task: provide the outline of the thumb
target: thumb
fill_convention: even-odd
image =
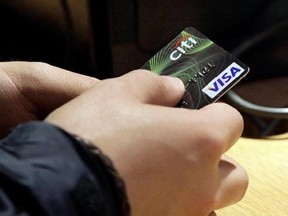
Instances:
[[[179,78],[167,76],[160,76],[150,71],[139,69],[126,74],[121,77],[128,83],[129,83],[130,93],[138,100],[143,103],[159,105],[168,106],[175,106],[179,102],[182,97],[184,93],[185,89],[183,82]]]

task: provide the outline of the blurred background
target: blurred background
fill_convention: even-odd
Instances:
[[[41,61],[76,72],[96,77],[102,79],[119,76],[132,70],[139,68],[151,57],[186,27],[193,26],[220,46],[234,54],[251,68],[249,75],[233,88],[233,92],[250,103],[264,107],[282,109],[288,106],[288,1],[278,0],[252,0],[248,1],[234,0],[172,0],[168,1],[160,0],[109,0],[105,1],[89,0],[0,0],[0,21],[1,25],[0,44],[0,61]],[[243,114],[245,121],[245,128],[243,136],[252,137],[261,137],[288,132],[287,113],[281,115],[257,112],[249,112],[228,96],[225,100],[238,108]]]

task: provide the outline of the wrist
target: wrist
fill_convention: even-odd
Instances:
[[[95,164],[96,163],[102,167],[105,173],[105,175],[113,192],[115,195],[116,203],[119,214],[119,216],[126,216],[130,215],[130,208],[127,196],[126,188],[125,183],[122,178],[118,173],[109,157],[104,154],[101,150],[89,141],[77,135],[73,134],[71,136],[83,147],[84,153],[85,151],[88,155],[89,160],[91,160],[91,164]]]

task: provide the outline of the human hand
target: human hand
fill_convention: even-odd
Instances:
[[[78,74],[43,63],[35,62],[0,62],[0,114],[1,118],[0,127],[0,137],[5,135],[9,130],[10,128],[15,126],[21,122],[43,119],[46,115],[59,106],[60,106],[81,93],[94,84],[97,80],[94,78]]]
[[[205,107],[199,110],[192,110],[174,107],[183,95],[184,89],[182,82],[175,78],[162,77],[146,71],[138,70],[127,74],[121,77],[102,81],[78,97],[70,101],[50,114],[45,121],[60,127],[71,133],[76,134],[91,141],[112,159],[116,168],[126,183],[128,196],[132,209],[132,215],[140,216],[144,215],[155,216],[163,215],[168,216],[206,216],[214,214],[214,210],[233,204],[242,198],[247,188],[248,178],[244,169],[224,154],[236,141],[242,133],[243,123],[241,116],[234,108],[222,103],[216,103]]]

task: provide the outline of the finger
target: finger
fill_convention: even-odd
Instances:
[[[53,66],[48,64],[37,62],[5,62],[0,64],[0,66],[5,72],[9,77],[12,82],[16,85],[18,90],[32,105],[35,112],[41,111],[48,112],[63,104],[73,98],[77,96],[83,92],[97,82],[95,78],[76,73]],[[31,107],[28,108],[32,109]]]
[[[217,216],[215,212],[214,211],[210,213],[209,216]]]
[[[207,106],[201,109],[202,114],[197,116],[199,117],[198,124],[200,128],[201,124],[205,125],[206,134],[209,134],[206,138],[207,140],[219,149],[219,157],[229,149],[230,149],[233,144],[239,139],[242,134],[244,125],[242,116],[236,109],[224,103],[215,103]]]
[[[122,77],[126,81],[129,86],[131,94],[138,100],[143,103],[155,104],[160,105],[171,106],[175,106],[179,101],[183,95],[185,90],[183,82],[179,79],[174,77],[164,76],[160,76],[149,71],[143,70],[137,70],[127,74]]]
[[[242,167],[236,162],[227,156],[223,155],[219,164],[219,167],[221,183],[219,190],[219,197],[220,197],[218,205],[217,204],[216,209],[219,209],[233,204],[241,200],[245,194],[246,191],[248,186],[248,176],[244,168]]]

